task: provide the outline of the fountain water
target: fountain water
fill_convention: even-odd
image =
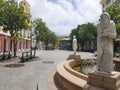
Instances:
[[[76,60],[76,58],[68,58],[73,60],[71,60],[65,61],[58,64],[57,67],[56,71],[54,74],[54,78],[53,78],[56,85],[56,86],[61,89],[57,89],[60,90],[120,90],[120,72],[114,71],[113,73],[113,45],[113,40],[116,36],[116,29],[114,21],[111,21],[110,18],[109,14],[105,12],[102,14],[99,21],[101,22],[97,24],[98,31],[97,48],[97,65],[96,62],[96,60],[92,59],[88,59],[80,60],[82,59]],[[92,72],[96,69],[96,64],[97,66],[97,68],[96,72]],[[53,90],[52,88],[51,90]],[[87,74],[89,75],[86,75]]]
[[[84,74],[88,75],[88,73],[95,71],[96,67],[96,60],[94,59],[86,59],[82,60],[82,61],[81,65],[77,66],[74,66],[73,69],[78,71]]]

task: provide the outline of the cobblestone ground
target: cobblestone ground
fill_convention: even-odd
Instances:
[[[21,59],[17,58],[11,59],[3,61],[0,61],[0,90],[37,90],[37,85],[39,89],[40,90],[49,90],[48,83],[48,77],[51,71],[55,69],[57,64],[62,61],[66,60],[70,54],[74,53],[70,51],[56,50],[48,50],[46,51],[42,50],[38,50],[36,56],[39,58],[36,58],[28,62],[24,62],[25,66],[21,67],[13,68],[3,67],[5,66],[3,65],[16,63]],[[94,54],[82,52],[77,52],[77,54],[80,54],[82,58],[89,58]],[[20,53],[19,55],[21,55]]]

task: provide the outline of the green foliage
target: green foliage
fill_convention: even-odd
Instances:
[[[23,8],[19,6],[18,2],[15,1],[17,0],[10,0],[4,1],[6,0],[0,0],[0,7],[3,7],[1,8],[0,9],[0,14],[1,12],[0,17],[0,25],[4,27],[4,31],[8,31],[9,30],[11,34],[11,36],[13,36],[13,32],[17,32],[23,29],[27,29],[29,27],[27,22],[25,21],[28,20],[30,17],[30,15],[25,13],[24,12]]]
[[[106,10],[110,15],[111,18],[115,23],[116,24],[117,36],[120,36],[120,4],[113,4],[109,6]]]
[[[33,27],[36,38],[37,44],[39,41],[43,41],[45,36],[44,32],[45,33],[46,32],[46,28],[45,23],[41,20],[43,19],[38,18],[34,20],[32,24],[32,28]]]
[[[96,26],[92,23],[88,23],[86,24],[78,25],[77,28],[75,28],[72,30],[70,36],[72,40],[74,35],[75,35],[77,39],[79,46],[80,48],[81,46],[81,50],[90,49],[91,49],[91,46],[92,48],[91,44],[93,41],[94,44],[92,45],[95,45],[92,49],[96,49],[96,43],[97,34],[97,30]]]
[[[22,7],[19,7],[18,2],[17,2],[14,0],[10,0],[6,2],[6,8],[5,12],[6,10],[6,15],[8,16],[4,17],[7,19],[5,20],[8,20],[6,25],[5,23],[6,27],[7,25],[6,30],[10,30],[11,35],[12,34],[14,29],[15,32],[19,30],[26,29],[28,28],[28,23],[26,21],[29,17],[29,15],[25,13],[24,12],[24,11]]]
[[[50,31],[48,27],[46,26],[45,22],[41,21],[43,20],[39,18],[37,18],[33,21],[32,26],[34,30],[35,35],[37,43],[39,43],[41,41],[45,43],[46,46],[46,48],[49,43],[55,44],[57,41],[57,37],[54,33]]]
[[[117,34],[117,36],[120,36],[120,23],[118,24],[116,24]]]
[[[10,31],[11,37],[12,41],[13,39],[14,44],[14,56],[17,56],[15,54],[16,54],[16,50],[15,49],[16,49],[17,39],[19,38],[20,34],[19,32],[23,29],[28,29],[29,27],[28,22],[27,24],[26,20],[30,19],[30,15],[25,13],[24,12],[23,7],[20,7],[17,1],[15,0],[0,0],[0,26],[3,26],[4,31]]]
[[[57,42],[57,37],[54,32],[51,32],[50,38],[52,39],[49,41],[55,45]]]
[[[0,25],[3,25],[4,16],[4,12],[3,14],[4,11],[4,9],[3,6],[4,8],[4,4],[3,0],[0,0]]]
[[[111,19],[117,24],[120,23],[120,4],[113,4],[109,6],[106,10],[110,15]]]

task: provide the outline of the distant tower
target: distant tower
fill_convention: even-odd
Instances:
[[[20,32],[23,37],[24,37],[23,48],[23,49],[27,49],[31,47],[31,32],[33,32],[29,29],[27,30],[23,30]],[[31,18],[30,9],[30,4],[25,0],[23,0],[19,3],[20,7],[22,7],[25,13],[29,15],[30,15],[30,17],[27,19],[26,20],[27,24],[31,27]]]
[[[21,1],[20,3],[23,7],[24,8],[24,12],[30,14],[30,4],[25,0]]]
[[[22,6],[24,10],[24,12],[30,15],[30,4],[25,0],[24,0],[20,2],[20,6]],[[31,36],[30,35],[31,31],[29,30],[24,30],[22,34],[24,36],[27,38]],[[31,17],[28,17],[30,18],[25,21],[27,22],[30,27],[31,25]]]

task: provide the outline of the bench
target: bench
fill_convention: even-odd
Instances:
[[[24,62],[29,60],[32,59],[33,55],[32,57],[31,50],[27,51],[22,52],[22,57],[20,57],[21,61],[19,62]]]
[[[11,58],[12,54],[11,51],[1,51],[0,54],[0,59],[2,59],[2,60]]]

